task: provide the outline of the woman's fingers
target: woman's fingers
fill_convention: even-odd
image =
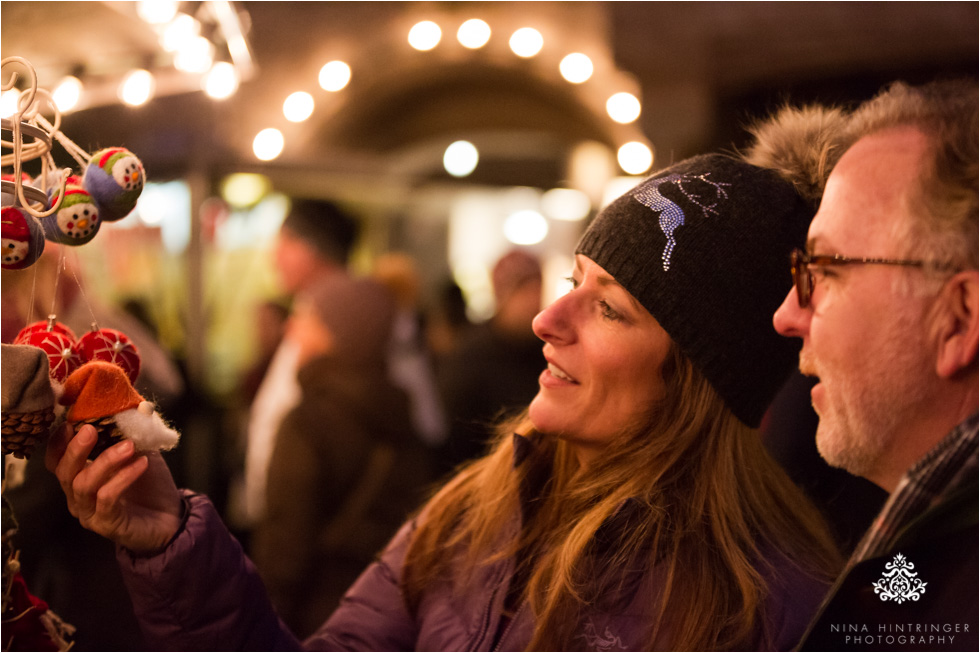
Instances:
[[[81,519],[88,519],[95,512],[97,496],[102,488],[112,479],[122,466],[131,460],[135,452],[133,441],[125,440],[112,446],[90,463],[83,462],[82,469],[76,472],[70,486],[71,494],[69,504],[73,499],[75,511],[73,514]],[[91,451],[91,447],[83,442],[79,447],[78,453]],[[69,446],[65,459],[71,457],[74,441]],[[71,473],[76,467],[70,463],[65,473]],[[83,437],[84,431],[80,431],[75,440]]]
[[[73,516],[78,516],[73,486],[76,478],[85,468],[87,464],[87,457],[97,441],[97,434],[93,426],[85,425],[75,435],[68,440],[63,453],[55,467],[54,472],[68,501],[68,508]],[[71,427],[66,425],[66,428],[69,432]]]

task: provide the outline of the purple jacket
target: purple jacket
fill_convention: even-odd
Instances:
[[[163,552],[151,557],[138,557],[121,548],[117,556],[149,646],[161,650],[431,650],[521,650],[527,647],[534,625],[525,604],[501,634],[497,634],[513,560],[487,567],[476,586],[486,590],[466,596],[457,596],[446,587],[436,587],[425,596],[415,619],[407,610],[398,584],[412,522],[404,525],[377,561],[369,566],[351,588],[341,605],[316,633],[301,645],[276,616],[255,568],[223,524],[207,497],[186,493],[189,512],[185,528]],[[785,650],[794,646],[827,588],[785,563],[776,565],[781,580],[770,585],[768,626],[776,650]],[[594,611],[582,627],[580,650],[636,650],[643,645],[636,639],[643,630],[643,607],[649,603],[657,581],[646,578],[632,603],[610,612]]]
[[[298,650],[301,645],[276,616],[255,567],[225,527],[207,497],[184,492],[187,506],[185,526],[160,554],[140,558],[120,548],[117,557],[148,644],[161,650]],[[339,607],[301,647],[311,650],[397,651],[402,650],[453,651],[525,650],[534,631],[533,618],[525,601],[502,629],[504,604],[516,564],[511,558],[481,567],[472,585],[481,591],[459,592],[447,581],[427,588],[414,617],[408,610],[401,589],[401,573],[414,522],[405,523],[375,562],[369,565],[346,594]],[[584,618],[573,649],[607,651],[640,650],[647,630],[650,605],[655,602],[662,582],[658,569],[638,569],[624,577],[624,565],[619,563],[608,578],[610,591],[603,590]],[[765,600],[766,623],[749,647],[787,650],[797,643],[828,586],[806,575],[780,553],[767,553],[767,563],[759,567],[770,591]],[[594,539],[598,551],[626,527],[642,504],[628,501],[601,528]],[[548,479],[532,472],[523,480],[521,513],[525,512],[538,484]],[[528,439],[515,435],[515,465],[524,464],[534,446]],[[599,572],[598,588],[608,579]],[[520,515],[515,515],[513,526],[519,528]]]

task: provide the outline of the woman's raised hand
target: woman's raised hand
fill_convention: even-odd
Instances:
[[[90,425],[82,426],[75,435],[67,424],[49,439],[45,464],[56,476],[67,498],[68,508],[84,527],[136,552],[149,552],[162,549],[176,533],[181,523],[182,500],[168,468],[159,453],[137,454],[131,441],[125,440],[110,447],[93,461],[86,460],[97,440],[96,430]]]

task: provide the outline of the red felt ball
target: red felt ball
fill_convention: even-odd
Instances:
[[[78,346],[82,359],[86,362],[98,360],[116,364],[125,371],[131,383],[135,383],[140,371],[141,359],[137,348],[126,335],[115,329],[104,328],[88,332],[79,339]]]
[[[64,333],[56,331],[39,330],[26,334],[22,340],[19,335],[17,344],[24,344],[34,346],[43,350],[47,355],[50,367],[50,374],[52,378],[59,382],[63,383],[68,376],[80,366],[82,362],[74,340]]]
[[[60,322],[56,322],[52,319],[35,322],[21,329],[14,340],[14,344],[27,344],[22,341],[32,334],[39,332],[53,331],[67,336],[73,343],[77,342],[77,338],[74,332],[67,326]]]

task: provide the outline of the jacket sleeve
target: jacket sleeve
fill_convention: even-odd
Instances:
[[[300,644],[281,622],[270,604],[265,588],[253,564],[245,555],[240,545],[226,529],[212,504],[206,497],[184,492],[188,512],[185,526],[175,539],[159,554],[147,557],[137,555],[121,547],[117,547],[117,558],[137,616],[150,650],[300,650]]]
[[[400,584],[404,561],[410,535],[415,525],[413,521],[403,525],[377,561],[369,566],[347,592],[336,611],[305,644],[309,650],[388,651],[415,651],[419,633],[417,623],[408,610]]]

